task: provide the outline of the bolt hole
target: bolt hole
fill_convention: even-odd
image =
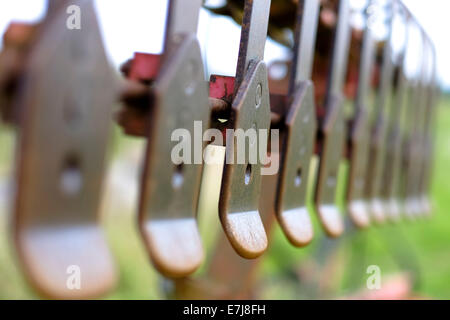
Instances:
[[[244,180],[246,185],[248,185],[250,183],[251,179],[252,172],[251,165],[252,164],[248,164],[246,168],[245,175],[245,180]]]
[[[299,187],[301,185],[302,177],[302,170],[301,168],[297,168],[299,169],[297,170],[294,182],[296,187]]]
[[[184,181],[184,164],[182,163],[175,166],[175,168],[174,173],[172,177],[172,185],[174,189],[179,189],[182,185]]]
[[[65,195],[72,196],[77,195],[80,191],[82,187],[83,183],[83,178],[81,172],[81,168],[79,158],[73,155],[70,155],[65,159],[62,170],[60,180],[60,187],[62,191]]]

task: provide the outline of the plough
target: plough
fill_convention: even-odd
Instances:
[[[46,16],[36,25],[12,23],[4,35],[0,63],[0,109],[3,121],[16,129],[17,139],[11,231],[23,270],[30,284],[45,298],[96,298],[113,289],[117,276],[114,262],[98,221],[110,128],[114,121],[128,134],[146,140],[146,148],[140,180],[137,225],[150,260],[159,273],[174,282],[174,296],[178,298],[254,298],[255,272],[270,242],[273,225],[278,222],[286,238],[295,247],[306,247],[314,238],[313,218],[316,214],[327,237],[338,238],[344,233],[346,216],[359,230],[406,219],[417,220],[431,215],[432,207],[428,197],[433,147],[433,118],[437,95],[434,46],[402,1],[363,1],[364,7],[355,13],[347,0],[334,1],[302,0],[287,5],[294,20],[291,59],[267,66],[263,58],[268,31],[275,38],[281,22],[272,16],[271,0],[246,0],[232,6],[242,5],[242,22],[239,55],[235,76],[212,75],[206,82],[199,42],[196,35],[202,0],[169,0],[162,54],[137,53],[122,66],[123,80],[115,77],[106,57],[93,4],[88,0],[50,0]],[[198,205],[208,165],[203,163],[203,155],[215,148],[225,149],[217,210],[222,229],[208,264],[201,274],[194,274],[204,262],[206,254],[197,223]],[[410,76],[405,68],[411,26],[420,30],[422,56],[419,62],[417,75]],[[184,142],[194,136],[197,123],[201,131],[217,132],[200,144],[192,143],[185,149],[195,161],[188,163],[183,155],[174,158],[174,137]],[[66,28],[67,6],[77,5],[81,11],[80,29]],[[394,20],[401,20],[405,41],[399,50],[393,50]],[[75,267],[81,271],[81,285],[74,290],[68,283],[68,273]],[[336,191],[341,182],[345,185],[345,205],[341,206]],[[241,139],[229,132],[249,132],[254,129],[263,133]],[[376,38],[373,25],[379,22],[386,30],[384,38]],[[350,23],[352,14],[360,15],[365,23],[357,29]],[[339,175],[339,169],[345,160],[349,165],[348,176]],[[277,78],[271,70],[282,67],[288,72]],[[313,206],[309,205],[307,189],[313,185]],[[113,116],[113,104],[121,102],[120,112]],[[235,146],[241,142],[245,146],[243,156]],[[264,156],[254,158],[253,149]],[[315,158],[318,164],[316,173],[312,164]],[[381,19],[375,12],[384,12]],[[273,18],[277,28],[270,26]]]

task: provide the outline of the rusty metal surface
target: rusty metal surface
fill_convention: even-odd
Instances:
[[[258,206],[261,184],[261,160],[258,156],[254,164],[249,163],[250,139],[244,139],[245,149],[245,164],[237,163],[237,136],[227,137],[227,157],[233,159],[226,164],[224,168],[219,205],[219,214],[222,225],[231,244],[238,254],[246,258],[255,258],[261,255],[267,248],[267,237],[261,219]],[[264,0],[256,1],[246,0],[244,10],[244,18],[242,26],[240,49],[235,82],[235,94],[231,106],[231,114],[228,128],[236,130],[266,130],[270,129],[270,116],[269,95],[267,70],[265,64],[262,60],[265,45],[260,43],[266,38],[269,13],[270,1]],[[261,136],[257,133],[256,142],[257,150],[259,150]]]
[[[411,18],[409,24],[419,29],[421,38],[420,45],[420,61],[417,67],[417,74],[411,78],[412,89],[409,97],[409,101],[404,124],[404,150],[402,156],[403,164],[401,174],[402,179],[401,184],[401,195],[403,202],[403,206],[402,213],[411,220],[415,220],[422,215],[421,199],[419,190],[420,188],[421,163],[424,156],[423,139],[423,129],[425,116],[427,111],[426,82],[429,60],[426,33]],[[410,17],[410,13],[406,12]]]
[[[139,209],[140,229],[155,267],[166,276],[175,277],[183,276],[196,270],[203,259],[203,250],[196,222],[196,209],[201,171],[201,165],[192,163],[172,163],[171,151],[174,144],[170,143],[172,132],[179,128],[187,130],[188,135],[181,138],[186,139],[193,137],[194,121],[199,121],[202,131],[209,120],[207,87],[203,79],[203,67],[198,42],[194,36],[186,36],[177,48],[173,48],[173,55],[161,66],[161,71],[152,88],[154,103],[149,116],[151,120],[147,149],[144,162]],[[188,148],[193,158],[199,151],[202,156],[202,145],[190,144]]]
[[[173,278],[185,276],[195,271],[203,260],[204,254],[196,219],[196,213],[202,166],[203,144],[195,142],[194,127],[196,123],[202,134],[209,121],[208,90],[204,77],[203,64],[199,45],[195,34],[200,6],[198,1],[191,7],[186,7],[187,2],[172,0],[169,5],[164,52],[160,59],[152,59],[147,67],[158,70],[145,70],[144,74],[156,75],[155,79],[137,79],[151,84],[148,92],[140,103],[144,105],[144,116],[149,124],[139,126],[146,128],[147,145],[142,172],[139,200],[139,227],[147,250],[156,269],[164,275]],[[186,141],[186,150],[173,152],[172,147]],[[133,75],[133,64],[139,70],[138,60],[134,60],[128,75]],[[181,13],[192,13],[183,21],[179,21]],[[187,152],[187,159],[182,157]],[[145,63],[140,66],[145,69]],[[180,130],[176,136],[176,129]]]
[[[317,0],[307,1],[299,2],[298,13],[298,24],[296,30],[296,38],[295,42],[291,76],[289,85],[291,93],[285,100],[285,104],[282,116],[285,120],[280,129],[280,142],[281,146],[280,159],[279,179],[276,192],[276,205],[275,212],[281,227],[291,244],[300,247],[307,245],[312,240],[314,233],[313,227],[306,203],[306,196],[311,160],[314,150],[317,123],[315,115],[314,86],[310,80],[319,8],[319,4]]]
[[[342,214],[336,203],[336,192],[338,176],[338,171],[343,153],[346,135],[346,130],[344,120],[344,112],[343,108],[344,98],[342,91],[344,82],[350,38],[349,11],[349,3],[345,0],[339,1],[339,18],[336,26],[333,52],[332,56],[330,76],[328,80],[328,85],[327,94],[325,102],[326,106],[326,114],[320,126],[321,148],[319,152],[319,169],[314,197],[316,209],[321,223],[328,235],[332,237],[336,237],[342,234],[344,230],[344,226]]]
[[[96,297],[111,289],[115,281],[115,268],[99,222],[99,211],[105,167],[106,148],[109,135],[111,107],[115,97],[113,74],[107,62],[93,6],[89,0],[71,1],[83,9],[82,30],[72,31],[65,28],[66,10],[57,10],[45,19],[37,34],[26,61],[23,77],[19,84],[17,106],[21,110],[22,116],[19,121],[19,134],[16,172],[17,186],[14,204],[14,237],[21,261],[29,281],[44,296],[55,298],[89,298]],[[67,273],[75,265],[83,274],[80,290],[71,290],[67,283]]]
[[[187,1],[183,0],[169,0],[168,5],[166,27],[164,46],[163,50],[166,57],[171,49],[172,45],[176,46],[178,41],[185,35],[195,35],[197,31],[200,10],[203,0],[191,0]]]
[[[246,163],[242,164],[225,164],[219,207],[219,212],[222,224],[232,245],[241,256],[248,258],[255,258],[262,254],[267,248],[267,239],[258,208],[258,200],[260,195],[261,181],[261,163],[259,158],[255,164],[249,164],[249,157],[250,139],[245,139]],[[269,92],[267,82],[267,72],[264,62],[255,62],[250,67],[237,93],[232,105],[233,128],[245,130],[251,129],[270,129],[270,123]],[[231,150],[233,146],[227,140],[227,152],[236,160],[237,149]],[[238,142],[236,137],[232,137],[235,146]],[[259,134],[256,142],[259,147]]]
[[[217,243],[210,263],[205,273],[201,277],[183,278],[176,281],[175,297],[179,299],[252,299],[258,296],[258,292],[254,291],[257,280],[256,273],[264,257],[253,259],[246,259],[237,254],[235,250],[230,243],[227,237],[221,236]],[[275,191],[278,175],[264,175],[262,179],[261,194],[258,205],[264,227],[270,236],[275,220],[275,215],[273,210],[275,201]],[[275,155],[274,159],[278,159]]]
[[[402,129],[400,125],[401,116],[405,107],[408,87],[408,82],[404,74],[404,58],[402,54],[396,63],[397,81],[394,90],[394,95],[393,104],[390,111],[386,150],[385,158],[385,162],[381,184],[381,197],[386,216],[390,221],[398,221],[401,213],[401,207],[400,190],[402,159],[403,140]]]

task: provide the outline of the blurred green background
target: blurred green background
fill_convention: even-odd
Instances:
[[[276,224],[270,247],[259,270],[258,296],[262,298],[285,299],[312,298],[340,298],[350,296],[365,286],[368,275],[366,271],[368,265],[379,265],[383,280],[394,274],[411,275],[414,297],[450,299],[450,251],[448,247],[450,236],[450,171],[448,167],[450,160],[450,96],[442,95],[437,113],[434,174],[431,193],[433,204],[433,219],[372,227],[362,232],[351,230],[340,240],[328,240],[318,225],[315,215],[315,239],[311,245],[302,249],[292,248]],[[144,146],[143,141],[126,137],[115,128],[111,155],[111,164],[107,180],[103,210],[105,229],[118,266],[119,278],[117,288],[105,298],[112,299],[164,299],[170,284],[159,277],[149,262],[137,233],[135,211],[138,170]],[[38,298],[25,282],[15,256],[8,227],[9,197],[11,193],[11,168],[14,150],[14,132],[2,126],[0,135],[0,299],[34,299]],[[219,230],[217,215],[211,210],[214,214],[204,218],[202,230]],[[214,245],[212,232],[203,231],[207,249]],[[333,263],[326,262],[331,256]]]

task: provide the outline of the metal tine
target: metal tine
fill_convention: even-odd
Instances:
[[[419,213],[418,211],[421,206],[419,196],[414,194],[418,192],[418,186],[420,182],[420,160],[423,155],[423,151],[420,146],[420,130],[421,110],[424,111],[425,107],[421,108],[421,101],[420,96],[423,79],[416,81],[418,88],[410,96],[410,107],[415,109],[405,116],[405,124],[404,122],[405,131],[403,157],[403,165],[401,168],[401,179],[399,188],[400,196],[403,196],[405,201],[404,212],[408,218],[415,219]],[[426,43],[426,34],[422,27],[417,22],[407,7],[400,1],[398,1],[399,6],[405,13],[410,21],[414,23],[418,27],[421,32],[423,46],[425,49]],[[426,59],[421,59],[425,62],[422,66],[421,74],[422,78],[426,69]],[[426,50],[421,52],[425,54]]]
[[[417,207],[416,214],[419,217],[427,216],[430,211],[430,204],[426,193],[423,192],[422,186],[424,173],[427,169],[426,167],[430,164],[428,159],[431,157],[430,152],[431,151],[427,146],[427,127],[431,111],[429,105],[430,101],[429,96],[429,91],[430,79],[433,75],[433,61],[431,44],[428,36],[422,28],[422,32],[424,40],[424,56],[425,56],[423,69],[423,73],[421,87],[421,114],[419,118],[420,121],[417,136],[420,146],[418,152],[419,159],[417,165],[416,183],[414,199]]]
[[[218,243],[212,262],[208,269],[206,276],[202,278],[202,283],[208,283],[206,287],[195,286],[192,281],[179,281],[176,283],[178,297],[185,298],[194,298],[210,296],[218,298],[246,298],[251,297],[252,291],[252,286],[255,279],[253,275],[256,271],[261,259],[251,260],[245,260],[235,254],[235,252],[228,242],[221,238]],[[260,212],[265,228],[269,231],[273,229],[272,227],[274,220],[273,206],[276,200],[274,191],[277,186],[278,175],[268,175],[263,177],[263,182],[259,204]],[[302,20],[306,24],[312,16],[308,14],[308,19]],[[314,3],[317,0],[306,0],[310,3]],[[303,55],[306,50],[300,50]],[[316,119],[313,113],[312,120]],[[313,45],[311,50],[315,49]],[[228,267],[224,268],[225,264]]]
[[[253,299],[259,294],[255,289],[257,287],[259,267],[265,259],[244,259],[239,255],[236,252],[225,235],[221,235],[218,240],[212,253],[212,257],[204,273],[200,276],[194,279],[190,278],[184,278],[180,279],[175,282],[176,288],[175,293],[176,299]],[[275,194],[274,190],[277,182],[277,175],[264,175],[263,182],[259,203],[260,213],[264,226],[269,233],[274,231],[275,217],[273,210],[273,205],[275,201]]]
[[[310,79],[311,75],[318,21],[319,7],[319,0],[306,0],[298,2],[298,10],[293,59],[293,64],[289,87],[289,96],[283,107],[282,116],[284,122],[280,129],[280,140],[281,144],[279,177],[276,192],[275,212],[282,229],[289,240],[295,246],[301,247],[308,244],[313,238],[314,230],[306,203],[306,197],[311,158],[314,152],[315,140],[317,126],[315,113],[314,94],[314,86]]]
[[[373,69],[374,60],[375,56],[375,41],[372,30],[369,24],[370,24],[371,15],[367,13],[373,5],[371,0],[369,4],[366,9],[366,26],[364,33],[359,68],[360,70],[358,80],[358,84],[357,93],[354,106],[355,106],[356,112],[361,112],[368,109],[368,105],[367,101],[370,95],[370,88]]]
[[[245,149],[245,163],[236,163],[237,148],[233,145],[238,136],[227,136],[227,162],[224,169],[219,204],[219,213],[221,222],[225,232],[231,244],[238,254],[245,258],[255,258],[263,254],[267,247],[267,236],[261,218],[258,206],[258,201],[261,191],[262,170],[264,170],[260,157],[256,157],[255,164],[250,162],[251,146],[262,147],[260,130],[270,130],[270,113],[268,79],[266,65],[262,60],[266,38],[270,7],[270,0],[245,0],[244,15],[242,26],[240,47],[231,110],[231,121],[228,121],[227,129],[233,129],[233,133],[244,132],[256,129],[255,135],[256,143],[250,143],[249,139],[244,139]]]
[[[299,1],[298,8],[297,21],[295,33],[295,39],[293,51],[293,61],[289,92],[292,94],[300,83],[311,80],[314,56],[318,22],[319,18],[320,5],[319,0],[304,0]]]
[[[349,7],[349,2],[346,0],[339,1],[338,18],[335,32],[330,74],[328,82],[328,86],[325,101],[325,108],[326,115],[322,121],[320,129],[321,145],[318,176],[315,193],[315,206],[321,223],[328,235],[332,237],[336,237],[342,234],[344,230],[344,226],[342,214],[336,202],[337,178],[341,160],[345,146],[346,134],[343,105],[344,101],[343,88],[347,67],[350,40]]]
[[[163,51],[165,55],[168,55],[173,45],[180,42],[182,35],[195,35],[197,31],[199,15],[203,0],[170,0],[168,6],[166,26],[165,34],[164,47]]]
[[[339,11],[338,20],[335,32],[334,47],[332,57],[331,66],[326,99],[326,108],[332,108],[335,97],[341,97],[343,94],[343,89],[347,69],[349,48],[351,36],[351,30],[349,22],[349,18],[350,10],[349,1],[343,0],[339,0]]]
[[[402,132],[401,163],[399,174],[399,184],[396,186],[397,190],[397,196],[400,207],[400,213],[403,217],[413,221],[415,218],[414,213],[409,210],[407,198],[413,188],[410,184],[414,182],[416,155],[416,144],[414,141],[418,118],[417,115],[418,111],[418,103],[420,92],[420,88],[419,77],[417,76],[412,76],[407,80],[408,84],[408,89],[405,98],[406,102],[400,122]]]
[[[405,66],[406,52],[408,45],[409,35],[408,28],[405,28],[405,42],[396,62],[396,81],[394,91],[395,92],[389,112],[389,119],[385,160],[383,170],[383,175],[381,183],[381,197],[386,216],[389,221],[397,222],[400,218],[401,210],[401,205],[399,195],[399,188],[402,159],[402,142],[401,121],[403,113],[407,103],[406,94],[409,85],[404,70]],[[403,13],[405,20],[405,26],[407,26],[410,18],[397,4],[394,8],[396,13]]]
[[[424,151],[422,147],[423,133],[423,120],[425,117],[425,112],[426,96],[425,91],[428,62],[428,54],[425,31],[421,30],[422,44],[422,51],[421,68],[418,81],[417,95],[413,112],[412,122],[410,123],[408,148],[409,154],[408,158],[409,164],[406,187],[405,208],[406,215],[416,218],[420,217],[422,208],[421,205],[419,191],[420,187],[419,186],[421,170],[421,163],[424,156]]]
[[[433,142],[432,138],[433,134],[432,125],[434,118],[434,102],[435,92],[434,83],[436,75],[436,58],[433,44],[428,37],[427,45],[430,56],[429,77],[425,92],[426,97],[425,104],[425,112],[423,132],[423,157],[419,185],[419,195],[424,215],[428,217],[431,213],[431,203],[428,196],[430,179],[430,174],[432,166],[433,154]]]
[[[385,210],[381,196],[381,183],[383,175],[383,168],[386,155],[386,140],[388,128],[388,120],[387,115],[392,97],[393,75],[393,54],[392,47],[393,11],[393,6],[390,1],[386,9],[388,16],[386,23],[388,27],[388,31],[383,52],[381,76],[375,103],[374,118],[375,120],[371,131],[370,146],[370,150],[367,168],[365,190],[365,195],[369,202],[370,217],[376,223],[383,223],[386,219]]]
[[[251,62],[263,61],[264,55],[264,51],[267,35],[268,26],[270,11],[271,0],[246,0],[244,10],[241,33],[240,45],[235,80],[235,93],[238,89],[246,74],[249,70],[249,66]]]
[[[87,0],[61,1],[50,1],[49,11],[38,31],[26,59],[24,71],[18,86],[19,97],[16,102],[22,116],[19,121],[20,131],[18,142],[16,175],[17,187],[14,204],[13,225],[14,239],[26,276],[35,289],[45,297],[65,299],[93,298],[102,295],[114,286],[116,275],[115,266],[99,222],[99,211],[105,167],[106,150],[115,95],[115,80],[106,57],[94,8],[92,2]],[[67,18],[66,9],[69,4],[78,6],[82,12],[81,21],[83,29],[74,31],[64,27]]]
[[[427,164],[429,163],[428,158],[430,158],[429,151],[427,147],[427,133],[426,135],[427,127],[427,123],[430,111],[429,108],[429,89],[432,66],[432,54],[428,37],[425,33],[424,36],[425,38],[424,53],[426,57],[424,74],[422,82],[422,122],[419,129],[420,148],[417,179],[416,193],[418,209],[417,214],[421,217],[426,217],[430,211],[430,206],[427,194],[422,192],[422,183]]]
[[[364,31],[362,47],[360,54],[358,84],[356,98],[354,104],[355,111],[351,129],[349,133],[349,173],[346,196],[348,213],[353,223],[360,228],[367,228],[370,224],[369,208],[366,199],[364,189],[366,182],[366,174],[368,162],[370,135],[369,127],[370,128],[368,104],[370,97],[370,88],[375,56],[375,43],[370,25],[372,17],[368,11],[374,9],[374,1],[368,1],[365,12],[366,27]]]
[[[176,278],[186,276],[194,272],[200,265],[205,257],[196,219],[197,206],[202,166],[203,144],[189,143],[183,147],[183,155],[190,155],[194,158],[185,158],[179,154],[173,157],[171,139],[177,131],[179,142],[189,142],[191,137],[194,137],[195,124],[202,133],[209,122],[208,93],[204,75],[200,49],[196,34],[196,29],[201,1],[190,1],[170,0],[166,34],[165,52],[152,86],[148,117],[150,125],[147,134],[148,141],[145,155],[139,200],[139,219],[140,231],[152,262],[157,270],[167,277]]]

